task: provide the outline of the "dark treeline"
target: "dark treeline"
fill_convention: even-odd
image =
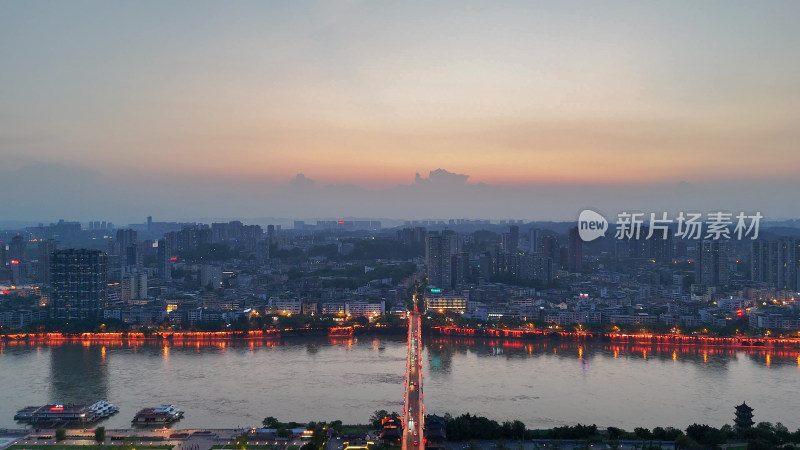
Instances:
[[[650,441],[674,441],[677,448],[701,449],[716,448],[730,442],[747,443],[747,449],[771,449],[780,448],[787,449],[800,448],[800,429],[792,433],[780,423],[761,422],[755,426],[738,431],[728,424],[718,428],[702,424],[689,425],[685,431],[670,427],[636,428],[631,432],[613,426],[601,431],[596,425],[584,425],[564,426],[540,430],[531,430],[518,420],[500,423],[485,417],[466,414],[456,417],[446,414],[444,417],[448,441],[490,440],[504,440],[515,441],[537,439],[560,439],[599,442],[627,440]]]
[[[520,440],[526,438],[526,428],[523,422],[517,420],[512,422],[507,421],[502,424],[484,417],[465,414],[454,418],[447,413],[444,417],[448,440],[460,441],[476,439],[477,440],[494,440],[499,439]]]

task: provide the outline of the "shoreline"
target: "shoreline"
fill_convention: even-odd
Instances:
[[[379,327],[375,328],[353,327],[338,327],[330,329],[303,328],[299,329],[206,332],[195,331],[177,332],[103,332],[63,333],[59,332],[37,333],[20,333],[0,335],[0,344],[97,343],[121,342],[126,343],[210,343],[245,342],[268,342],[286,338],[323,337],[334,339],[348,339],[359,337],[405,336],[407,327]],[[438,326],[426,329],[428,337],[453,337],[486,338],[521,341],[592,342],[627,344],[645,344],[677,346],[723,347],[749,349],[779,349],[800,350],[800,338],[732,336],[726,337],[672,334],[576,331],[572,332],[535,329],[528,330],[493,328],[463,328]]]
[[[578,331],[572,332],[535,329],[527,330],[490,328],[432,327],[428,331],[434,336],[470,337],[536,341],[548,340],[552,341],[595,342],[626,344],[643,344],[685,346],[725,347],[755,349],[791,349],[800,350],[800,338],[781,338],[740,336],[724,337],[701,335],[692,335],[647,333],[601,332]]]
[[[124,332],[79,332],[75,333],[53,332],[40,333],[36,332],[22,333],[12,333],[0,335],[0,343],[19,342],[32,342],[36,343],[51,342],[95,342],[122,341],[145,342],[213,342],[270,340],[283,338],[300,337],[316,337],[347,338],[366,335],[406,335],[406,327],[383,327],[366,330],[359,327],[337,327],[328,329],[324,328],[306,328],[274,330],[228,331],[176,331],[147,333],[138,331]]]

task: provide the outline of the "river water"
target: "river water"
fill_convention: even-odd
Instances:
[[[187,413],[177,428],[227,428],[257,426],[265,416],[300,421],[340,419],[346,423],[366,423],[375,409],[402,410],[405,336],[393,338],[288,338],[262,342],[162,344],[151,343],[61,344],[54,345],[0,344],[0,428],[18,428],[12,417],[18,408],[49,403],[86,403],[105,398],[120,408],[120,413],[100,423],[108,428],[127,428],[138,409],[171,402]],[[423,366],[426,413],[475,413],[499,420],[520,419],[530,428],[546,428],[567,424],[583,423],[626,428],[665,426],[685,427],[696,422],[719,426],[733,421],[734,406],[744,401],[754,408],[755,421],[782,422],[792,430],[800,428],[800,353],[790,351],[538,341],[533,343],[476,338],[432,338],[424,339]]]

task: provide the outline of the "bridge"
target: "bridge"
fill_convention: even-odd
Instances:
[[[402,450],[419,450],[424,449],[424,415],[422,381],[422,349],[420,319],[420,315],[416,308],[415,300],[415,310],[409,313],[409,318],[405,389],[404,397],[403,422],[404,426],[402,442]]]

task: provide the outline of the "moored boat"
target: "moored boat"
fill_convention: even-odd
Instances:
[[[159,407],[151,408],[145,408],[139,411],[132,420],[132,425],[168,424],[180,420],[183,416],[184,412],[171,405],[160,405]]]

